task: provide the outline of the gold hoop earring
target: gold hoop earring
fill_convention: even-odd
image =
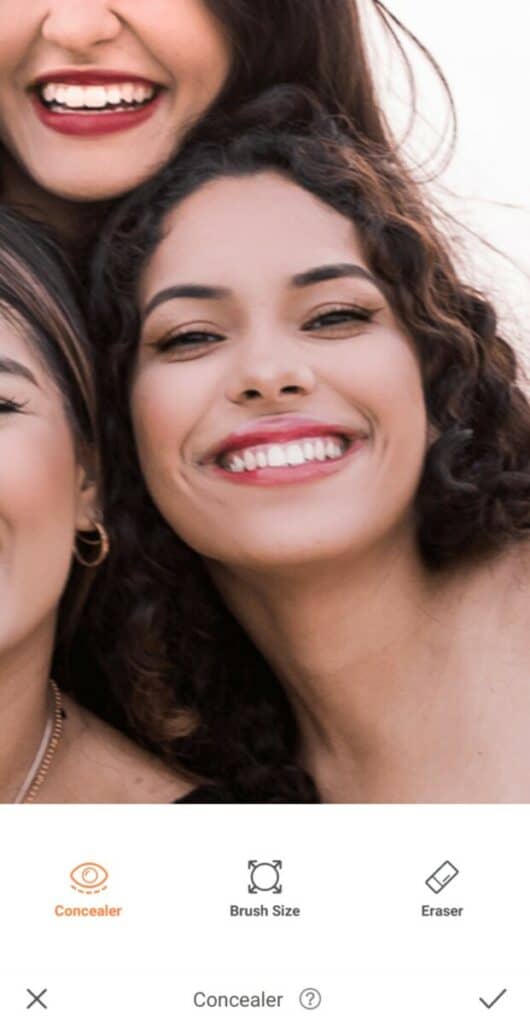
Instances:
[[[96,531],[99,536],[95,539],[85,535],[85,532],[80,532],[74,544],[74,555],[76,559],[82,566],[90,568],[95,568],[102,564],[109,552],[110,546],[109,538],[106,530],[102,523],[96,522],[92,531],[86,531],[87,533]],[[78,540],[90,547],[99,547],[99,551],[94,559],[88,560],[81,555],[78,549]]]

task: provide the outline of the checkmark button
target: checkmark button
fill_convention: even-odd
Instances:
[[[483,997],[479,997],[481,1003],[488,1009],[490,1009],[506,994],[507,990],[505,987],[497,996],[495,996],[491,1002],[487,1002]]]

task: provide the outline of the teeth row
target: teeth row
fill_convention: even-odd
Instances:
[[[223,462],[224,468],[236,473],[258,469],[275,468],[290,466],[299,466],[309,462],[323,462],[327,460],[341,458],[348,446],[346,441],[338,438],[318,438],[285,445],[277,445],[263,446],[246,449],[236,453],[231,453]]]
[[[84,108],[101,109],[108,105],[118,105],[124,103],[142,103],[151,99],[155,91],[154,87],[140,84],[126,83],[107,86],[99,85],[91,85],[87,86],[47,83],[41,90],[41,96],[47,103],[56,103],[71,109],[80,109]]]

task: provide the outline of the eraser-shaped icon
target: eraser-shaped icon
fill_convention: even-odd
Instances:
[[[438,893],[444,889],[459,873],[457,868],[450,861],[444,861],[428,879],[424,882],[434,893]]]

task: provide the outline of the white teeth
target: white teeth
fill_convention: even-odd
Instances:
[[[134,88],[133,97],[134,101],[138,102],[142,102],[147,99],[150,91],[141,85],[136,85]]]
[[[106,89],[108,103],[116,105],[120,103],[122,99],[122,95],[120,87],[118,85],[114,85]]]
[[[288,461],[287,455],[279,444],[269,447],[268,454],[268,465],[273,468],[282,467],[286,465]]]
[[[341,449],[339,445],[334,441],[329,440],[326,444],[325,448],[326,456],[329,458],[335,458],[340,457],[341,453]]]
[[[324,443],[320,438],[315,442],[314,449],[315,457],[317,461],[325,461],[326,455],[326,447]]]
[[[135,88],[131,82],[122,86],[121,87],[121,93],[124,100],[129,103],[133,102],[134,98],[134,94]]]
[[[72,109],[79,108],[85,105],[85,90],[80,86],[67,86],[64,102],[66,106]]]
[[[281,468],[291,466],[300,466],[308,462],[322,462],[333,459],[340,459],[349,447],[347,440],[338,438],[324,437],[310,440],[304,439],[297,443],[289,443],[285,445],[264,445],[242,450],[238,453],[233,453],[221,460],[221,465],[232,472],[252,471],[256,469],[275,468]]]
[[[107,104],[107,90],[102,86],[89,86],[84,88],[84,106],[96,109],[104,108]]]
[[[46,102],[63,106],[70,110],[75,109],[86,110],[94,109],[101,110],[108,106],[116,107],[121,105],[140,104],[152,99],[155,93],[154,87],[135,83],[114,83],[107,86],[103,85],[90,85],[86,86],[49,82],[42,86],[40,91],[42,99]]]
[[[292,444],[287,447],[287,458],[289,465],[295,466],[304,464],[305,460],[303,449],[300,445]]]

